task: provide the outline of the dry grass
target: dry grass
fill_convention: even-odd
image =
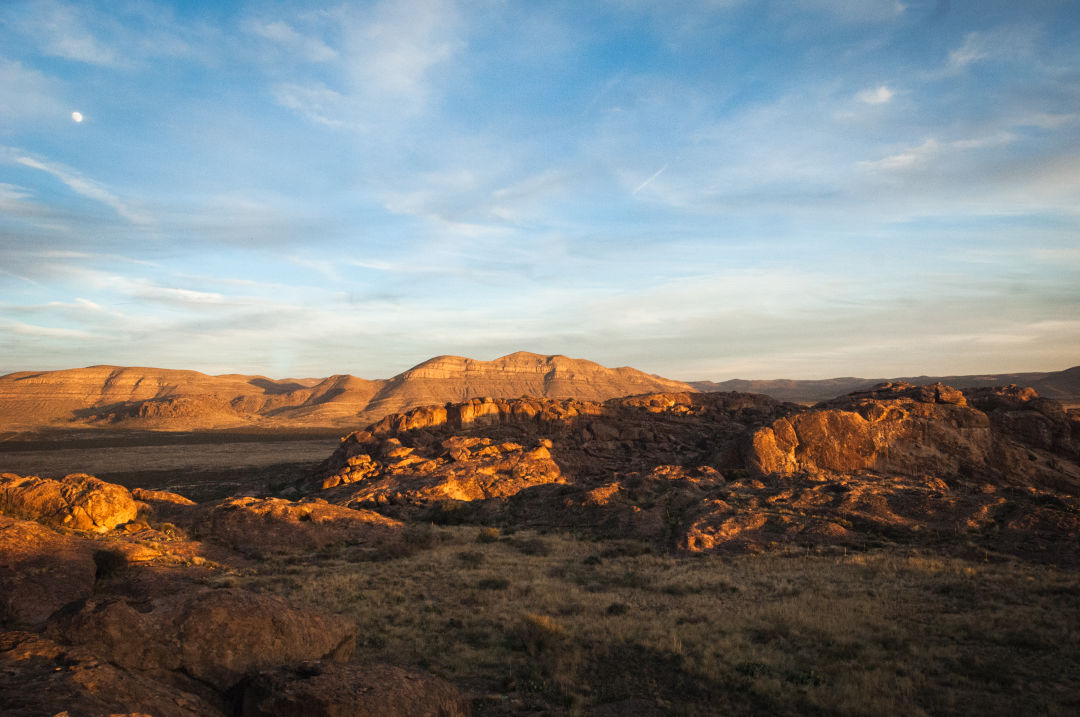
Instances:
[[[433,528],[419,551],[390,560],[352,562],[347,552],[319,563],[269,562],[257,573],[229,579],[352,616],[360,629],[358,657],[421,666],[451,679],[476,696],[475,714],[586,714],[599,705],[637,698],[664,714],[738,713],[871,715],[896,714],[1075,714],[1080,708],[1080,573],[1014,562],[982,563],[908,552],[681,557],[649,554],[646,546],[630,541],[584,542],[567,535],[479,533],[476,527]]]

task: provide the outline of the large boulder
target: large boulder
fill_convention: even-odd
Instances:
[[[199,685],[177,674],[168,683],[147,674],[126,670],[100,658],[89,650],[67,646],[30,632],[10,632],[0,634],[0,706],[5,717],[40,717],[44,715],[65,715],[69,717],[99,717],[103,715],[151,714],[157,717],[224,717],[228,712],[223,701],[201,689]]]
[[[0,513],[16,517],[31,519],[49,525],[71,529],[103,533],[137,518],[138,507],[127,488],[100,480],[85,474],[72,474],[60,480],[30,476],[24,477],[9,473],[0,475]]]
[[[306,499],[296,502],[278,498],[239,497],[227,499],[203,507],[201,516],[195,526],[196,531],[245,554],[257,557],[301,551],[312,552],[336,544],[362,544],[375,545],[394,540],[404,527],[400,522],[369,510],[358,510],[331,504],[319,499]]]
[[[245,684],[241,713],[243,717],[467,717],[470,713],[469,705],[456,688],[446,681],[424,672],[381,664],[368,665],[340,664],[315,661],[285,666],[259,674]]]
[[[90,543],[71,536],[65,536],[35,522],[0,516],[0,622],[17,626],[29,627],[41,624],[55,612],[68,604],[88,597],[94,588],[96,568]]]
[[[277,665],[312,659],[345,660],[353,653],[356,626],[345,618],[295,606],[279,598],[235,589],[208,589],[197,593],[167,596],[139,605],[123,598],[90,599],[80,609],[53,620],[46,633],[49,637],[84,647],[112,663],[125,669],[180,671],[219,690],[228,690],[245,675]]]
[[[748,468],[759,474],[779,474],[870,471],[908,475],[929,474],[951,476],[986,467],[994,455],[994,436],[989,419],[983,412],[968,407],[962,394],[954,389],[939,385],[922,387],[905,384],[883,384],[867,392],[854,393],[819,406],[813,410],[777,420],[770,426],[759,429],[752,435],[747,460]]]

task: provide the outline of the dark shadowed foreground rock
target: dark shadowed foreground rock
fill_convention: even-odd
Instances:
[[[469,706],[455,687],[444,680],[423,672],[383,664],[367,665],[341,664],[313,661],[281,667],[261,673],[244,685],[242,717],[465,717],[470,714]]]
[[[15,517],[26,518],[59,527],[103,533],[137,518],[137,505],[129,491],[122,486],[105,482],[86,474],[73,474],[59,480],[31,476],[23,477],[14,474],[6,473],[0,476],[0,513]]]
[[[201,694],[198,684],[185,685],[183,676],[178,675],[168,682],[143,674],[125,670],[84,649],[62,645],[30,632],[9,632],[0,634],[0,712],[7,717],[38,717],[61,714],[71,717],[98,717],[122,714],[149,714],[155,717],[225,717],[224,704],[214,696]]]
[[[241,497],[227,499],[204,507],[194,529],[201,534],[251,556],[262,557],[279,553],[312,552],[334,544],[384,544],[398,537],[403,526],[400,522],[368,510],[358,510],[330,504],[323,500],[307,499],[297,502],[276,498]]]
[[[343,660],[351,656],[355,642],[355,625],[344,618],[294,606],[281,599],[234,589],[220,589],[158,599],[150,604],[135,604],[123,598],[90,599],[81,609],[56,620],[46,630],[49,637],[91,649],[94,653],[120,667],[129,669],[179,671],[223,691],[237,683],[244,675],[281,664],[312,659]]]
[[[93,590],[96,570],[91,544],[74,537],[61,535],[35,522],[0,516],[0,622],[17,626],[33,626],[43,622],[56,611],[69,603],[88,597]]]

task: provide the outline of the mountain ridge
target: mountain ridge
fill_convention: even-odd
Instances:
[[[102,365],[52,371],[21,371],[0,376],[0,429],[29,430],[48,427],[102,427],[163,430],[199,430],[259,428],[357,427],[415,407],[487,397],[502,398],[532,397],[599,401],[636,394],[729,391],[764,394],[781,401],[814,403],[885,382],[940,383],[967,388],[1015,383],[1033,387],[1044,397],[1080,404],[1080,365],[1063,371],[931,377],[743,380],[681,382],[625,366],[610,368],[588,360],[518,351],[489,361],[453,355],[434,356],[388,379],[365,379],[345,373],[321,378],[276,378],[234,373],[211,375],[192,370]]]
[[[211,375],[189,370],[103,365],[53,371],[22,371],[0,376],[0,426],[7,429],[30,429],[55,426],[137,428],[180,430],[357,426],[376,420],[385,415],[418,406],[487,396],[501,398],[522,396],[599,400],[637,393],[693,390],[688,384],[655,376],[627,367],[610,369],[588,360],[518,352],[489,361],[446,355],[433,357],[388,379],[371,380],[340,373],[325,378],[273,379],[260,375],[229,374]]]

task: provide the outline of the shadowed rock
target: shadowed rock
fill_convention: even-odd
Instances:
[[[0,516],[0,621],[18,626],[33,626],[42,623],[63,606],[90,596],[94,586],[96,569],[91,545],[77,538],[62,535],[35,522]]]
[[[71,717],[98,717],[102,715],[152,714],[156,717],[223,717],[228,713],[222,700],[214,694],[208,694],[195,682],[178,674],[165,681],[159,677],[123,669],[85,649],[66,646],[30,632],[10,632],[0,634],[0,693],[4,717],[40,717],[44,715],[67,715]]]
[[[334,544],[380,544],[395,540],[403,527],[400,522],[368,510],[357,510],[330,504],[320,499],[306,499],[296,502],[278,498],[241,497],[223,500],[200,508],[194,530],[247,555],[262,557],[277,553],[312,552]]]
[[[246,683],[243,694],[242,717],[467,717],[470,713],[469,705],[455,687],[446,681],[421,671],[380,664],[368,665],[339,664],[322,662],[304,662],[261,673]]]
[[[92,599],[78,610],[56,619],[46,631],[49,637],[90,649],[97,655],[125,669],[179,671],[219,690],[228,690],[245,675],[280,664],[313,659],[345,660],[353,653],[356,626],[340,617],[297,607],[279,598],[233,589],[219,589],[157,598],[148,604],[133,603],[123,598]]]

